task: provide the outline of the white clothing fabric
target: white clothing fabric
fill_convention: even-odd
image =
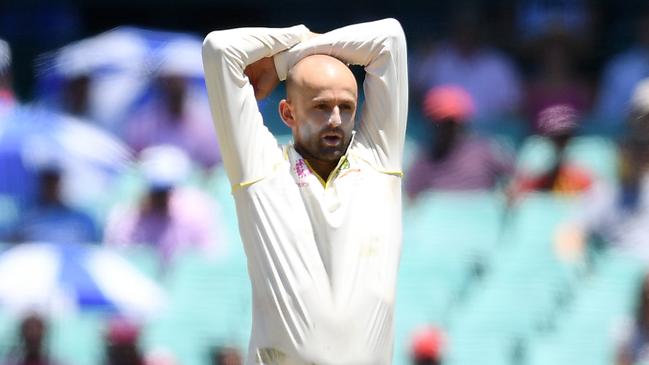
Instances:
[[[576,222],[589,234],[596,234],[614,249],[631,255],[649,263],[649,175],[643,177],[639,190],[636,205],[632,207],[625,207],[623,203],[623,193],[621,188],[602,183],[596,185],[583,197],[584,203],[583,213]]]
[[[310,33],[304,25],[281,29],[243,28],[212,32],[205,39],[203,53],[206,82],[224,165],[233,188],[242,239],[245,247],[253,293],[253,325],[247,364],[379,365],[391,363],[395,290],[401,246],[401,165],[407,116],[408,94],[406,47],[403,31],[395,19],[385,20],[348,26],[308,39]],[[319,177],[291,145],[281,146],[263,124],[251,85],[243,72],[246,66],[264,57],[273,56],[279,78],[284,79],[289,69],[302,58],[314,54],[329,54],[349,64],[365,65],[365,101],[355,135],[348,149],[327,181]]]

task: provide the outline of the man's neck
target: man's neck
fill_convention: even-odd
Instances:
[[[308,162],[309,166],[313,169],[316,174],[322,178],[322,180],[326,181],[337,165],[340,159],[333,161],[329,161],[323,160],[316,158],[310,154],[304,149],[298,145],[294,145],[295,150]]]
[[[311,167],[314,171],[316,173],[325,181],[327,181],[329,177],[337,165],[339,161],[334,161],[332,162],[328,161],[324,161],[312,158],[305,158]]]

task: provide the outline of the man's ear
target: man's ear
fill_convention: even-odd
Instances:
[[[283,121],[289,128],[293,129],[296,125],[296,120],[295,120],[293,111],[290,104],[286,99],[282,99],[279,104],[279,112],[280,116]]]

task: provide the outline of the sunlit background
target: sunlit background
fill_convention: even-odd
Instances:
[[[644,281],[649,255],[649,80],[649,31],[649,5],[646,1],[580,0],[389,1],[205,0],[168,1],[136,0],[51,1],[7,0],[0,3],[0,174],[0,364],[123,365],[237,365],[244,359],[251,327],[251,292],[230,186],[223,170],[204,85],[201,55],[202,38],[211,30],[245,26],[279,27],[304,24],[317,33],[353,23],[394,16],[402,23],[408,40],[410,103],[404,171],[404,241],[397,293],[394,364],[497,365],[625,365],[649,363],[649,284]],[[267,124],[281,143],[291,139],[275,110],[285,90],[281,87],[259,104]],[[361,82],[362,69],[353,70]]]

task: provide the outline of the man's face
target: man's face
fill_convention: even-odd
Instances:
[[[291,105],[296,124],[293,130],[294,141],[298,151],[306,157],[331,162],[336,161],[343,156],[351,139],[357,105],[356,83],[348,80],[342,80],[337,83],[332,80],[321,85],[314,84],[303,87],[291,100]]]

